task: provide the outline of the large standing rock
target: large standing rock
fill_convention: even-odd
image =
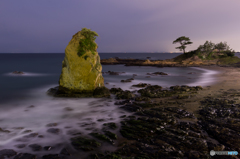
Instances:
[[[98,34],[86,28],[84,28],[75,34],[72,38],[65,50],[65,57],[62,63],[62,70],[59,81],[59,88],[50,89],[49,92],[54,94],[55,96],[76,97],[89,97],[93,96],[95,88],[99,88],[104,87],[104,80],[102,74],[102,67],[100,63],[100,57],[96,51],[97,45],[94,40],[95,40],[95,36],[98,36]],[[109,93],[106,93],[106,89],[102,96],[109,96]]]

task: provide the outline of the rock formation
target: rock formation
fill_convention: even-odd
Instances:
[[[96,32],[94,32],[87,28],[83,28],[83,29],[75,34],[72,38],[65,50],[65,57],[62,63],[62,70],[59,81],[59,88],[54,88],[49,90],[49,93],[53,93],[55,96],[76,97],[90,97],[94,95],[98,97],[103,96],[109,96],[108,89],[104,87],[104,80],[102,74],[102,67],[100,61],[100,57],[96,51],[97,45],[94,40],[95,40],[95,36],[98,36]],[[102,89],[106,93],[100,93]]]

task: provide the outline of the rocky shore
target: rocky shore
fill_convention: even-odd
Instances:
[[[27,146],[36,151],[48,151],[49,155],[38,156],[33,153],[22,153],[9,149],[4,149],[0,150],[0,158],[7,157],[17,159],[33,159],[37,158],[48,159],[74,159],[79,158],[110,159],[133,158],[138,159],[142,158],[149,159],[173,159],[182,158],[186,159],[203,158],[237,158],[240,156],[210,156],[210,150],[221,151],[236,151],[240,152],[239,143],[240,145],[240,136],[239,132],[240,128],[240,83],[238,79],[240,78],[240,68],[211,66],[203,68],[221,71],[221,74],[216,75],[219,81],[214,85],[206,87],[196,86],[192,87],[186,86],[174,86],[164,89],[160,86],[143,83],[133,86],[142,88],[136,92],[128,91],[124,91],[120,88],[114,88],[110,89],[112,96],[116,100],[115,105],[121,109],[132,113],[132,115],[124,115],[120,116],[121,122],[119,123],[98,121],[103,123],[103,130],[93,131],[87,136],[82,135],[81,132],[74,132],[70,141],[71,146],[59,150],[59,153],[51,153],[51,145],[47,148],[37,144]],[[58,130],[54,128],[54,125],[48,125],[51,127],[48,131],[57,135]],[[103,147],[111,147],[115,147],[116,151],[103,151]],[[0,129],[0,133],[7,133],[7,130]],[[33,132],[29,137],[35,137]],[[94,125],[91,123],[86,123],[86,125]]]
[[[193,67],[210,66],[214,65],[221,66],[238,66],[240,61],[240,59],[237,57],[228,57],[216,59],[208,60],[203,60],[196,56],[195,56],[188,58],[183,58],[179,56],[177,57],[172,59],[160,60],[152,60],[146,59],[148,60],[132,59],[123,59],[117,58],[101,59],[101,64],[104,65],[110,65],[123,64],[126,66],[147,66],[166,67]]]

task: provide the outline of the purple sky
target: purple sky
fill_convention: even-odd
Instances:
[[[180,52],[174,48],[179,45],[171,43],[179,36],[189,36],[193,44],[187,48],[187,51],[195,49],[207,40],[217,43],[221,41],[226,41],[234,51],[240,51],[240,15],[239,11],[240,5],[240,0],[117,0],[27,0],[0,0],[0,53],[16,53],[20,52],[33,53],[63,53],[73,34],[79,31],[84,27],[89,28],[99,34],[96,41],[99,47],[97,52]]]

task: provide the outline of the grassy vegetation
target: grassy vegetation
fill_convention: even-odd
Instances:
[[[226,56],[228,57],[223,57],[219,59],[218,64],[221,65],[231,65],[237,63],[239,63],[240,62],[240,58],[236,57],[237,56],[232,57],[230,56]]]
[[[174,58],[174,62],[180,62],[191,57],[195,55],[197,55],[197,50],[193,50],[195,51],[191,51],[187,53],[183,54],[180,55]]]
[[[81,34],[85,37],[84,38],[80,40],[79,45],[78,55],[81,57],[82,56],[87,52],[85,51],[91,51],[93,55],[95,55],[96,47],[97,49],[97,44],[95,42],[96,37],[94,37],[99,35],[95,32],[90,30],[91,29],[84,28],[81,30]]]

